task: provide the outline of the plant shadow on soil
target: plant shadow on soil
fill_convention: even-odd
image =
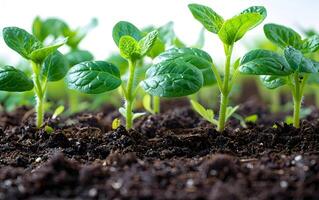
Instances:
[[[297,129],[287,124],[278,123],[273,127],[273,122],[283,120],[282,114],[273,119],[264,106],[253,100],[242,105],[238,113],[243,115],[258,114],[259,118],[257,124],[248,124],[248,128],[241,128],[236,120],[230,120],[228,127],[221,135],[215,128],[196,114],[185,101],[170,102],[163,105],[163,115],[148,115],[136,120],[134,130],[128,132],[122,126],[112,132],[110,125],[114,118],[120,116],[113,106],[106,106],[101,113],[78,114],[65,119],[52,119],[46,122],[55,130],[51,135],[42,130],[37,131],[32,124],[33,115],[29,115],[28,108],[22,107],[11,113],[3,113],[0,118],[0,199],[53,198],[106,199],[262,199],[319,199],[319,113],[316,109],[301,124],[301,128]]]

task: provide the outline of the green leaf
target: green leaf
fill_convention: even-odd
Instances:
[[[160,54],[165,51],[165,44],[158,38],[157,38],[154,43],[153,47],[151,49],[147,54],[147,56],[153,59],[157,57]]]
[[[166,61],[152,66],[147,70],[146,75],[146,79],[141,82],[141,87],[148,93],[154,96],[167,97],[175,97],[186,96],[194,93],[198,91],[202,87],[203,83],[203,79],[202,72],[197,68],[192,65],[181,60],[173,60],[169,61]]]
[[[219,38],[223,41],[223,43],[230,45],[234,45],[233,44],[244,36],[246,32],[260,24],[263,19],[263,16],[258,13],[245,13],[234,17],[226,21],[225,22],[218,33]]]
[[[94,58],[92,54],[88,51],[84,50],[73,50],[66,54],[65,55],[65,56],[68,61],[70,66],[73,66],[82,62],[87,61],[92,61]]]
[[[69,64],[65,56],[58,51],[56,51],[47,57],[44,61],[42,65],[41,72],[41,76],[46,77],[47,77],[47,80],[51,82],[61,80],[67,73],[69,69]]]
[[[230,106],[226,108],[226,120],[230,118],[236,111],[239,107],[239,106],[232,107]]]
[[[201,70],[204,80],[204,85],[211,85],[217,82],[216,81],[216,80],[213,72],[211,66],[212,68],[212,59],[209,54],[206,53],[206,52],[196,48],[173,48],[164,52],[155,58],[154,63],[155,64],[166,61],[175,60],[183,60],[184,62],[192,64],[192,65],[200,70]]]
[[[50,35],[54,37],[54,38],[58,38],[62,36],[65,37],[69,37],[72,31],[71,31],[69,27],[63,20],[56,18],[49,18],[43,21],[42,32],[43,35],[40,37],[44,39],[43,40],[49,36]]]
[[[3,37],[5,42],[8,46],[9,47],[18,53],[23,57],[27,59],[29,59],[30,54],[35,50],[36,50],[43,47],[40,41],[32,35],[30,34],[26,31],[17,27],[7,27],[3,29]]]
[[[239,69],[240,72],[244,74],[257,75],[270,75],[285,76],[290,74],[294,72],[293,71],[290,67],[286,60],[280,55],[271,51],[258,49],[249,52],[245,55],[241,61],[241,65]]]
[[[264,75],[259,77],[261,78],[260,79],[263,85],[269,89],[273,89],[277,88],[286,84],[286,79],[282,77],[278,76]]]
[[[147,113],[143,112],[138,112],[140,113],[133,113],[132,120],[134,120],[145,115]]]
[[[209,31],[217,34],[220,30],[224,22],[224,19],[209,7],[203,5],[197,4],[189,4],[188,6],[192,14],[196,20],[197,20]]]
[[[119,48],[121,56],[126,59],[131,59],[133,60],[138,58],[141,57],[141,51],[140,47],[138,43],[133,37],[129,36],[122,36],[119,42]]]
[[[264,32],[266,36],[269,40],[283,49],[287,47],[287,46],[291,46],[297,49],[300,49],[302,46],[302,40],[300,35],[292,29],[281,25],[273,24],[266,24],[264,27]]]
[[[173,46],[174,41],[176,37],[175,33],[173,29],[173,22],[168,22],[168,23],[158,28],[158,33],[159,31],[158,37],[164,44],[164,46],[171,47],[169,46]]]
[[[0,90],[4,91],[15,92],[19,92],[28,91],[32,89],[33,89],[33,83],[26,75],[26,74],[19,70],[11,66],[2,66],[4,67],[0,67]]]
[[[288,46],[290,47],[285,48],[284,53],[285,57],[287,61],[290,65],[290,67],[294,69],[294,71],[298,72],[309,73],[314,73],[319,72],[318,65],[317,67],[316,63],[309,59],[304,57],[301,51],[297,50],[292,47]]]
[[[57,107],[54,112],[52,116],[52,119],[54,119],[63,113],[64,109],[65,109],[64,106],[61,105]]]
[[[241,14],[250,13],[257,13],[261,15],[262,17],[258,23],[256,23],[256,24],[253,28],[257,26],[264,21],[264,20],[267,16],[267,12],[265,8],[266,7],[260,6],[254,6],[250,7],[241,12]]]
[[[154,114],[154,112],[151,107],[151,96],[147,94],[145,95],[144,95],[142,103],[143,103],[143,105],[144,109],[148,111],[150,113]]]
[[[302,45],[302,49],[301,49],[303,53],[311,53],[316,52],[319,48],[319,37],[318,35],[314,35],[304,40]]]
[[[107,59],[106,61],[118,67],[120,71],[121,75],[125,74],[125,73],[128,69],[128,61],[126,60],[118,54],[114,54],[112,55],[108,58]]]
[[[143,56],[147,54],[152,48],[156,40],[158,35],[158,31],[156,30],[153,31],[149,33],[138,42],[139,46],[140,46],[141,56]]]
[[[195,111],[199,114],[206,120],[212,123],[213,124],[217,125],[218,123],[218,121],[214,119],[215,113],[214,115],[214,111],[210,109],[206,109],[199,103],[197,101],[191,100],[191,104]]]
[[[113,37],[113,39],[117,46],[119,46],[120,39],[124,36],[130,36],[136,40],[137,41],[141,40],[142,38],[142,34],[139,29],[132,24],[128,22],[124,21],[120,21],[114,26],[112,35]]]
[[[44,41],[45,39],[43,27],[43,22],[40,17],[37,16],[34,20],[32,26],[32,33],[35,37],[41,41]]]
[[[85,93],[92,94],[96,94],[108,91],[115,89],[121,85],[120,73],[117,67],[109,63],[102,61],[87,61],[76,65],[70,69],[67,75],[67,79],[68,87]]]
[[[258,115],[256,114],[255,114],[245,117],[244,121],[247,122],[256,123],[256,122],[258,119]]]
[[[35,50],[31,52],[30,56],[29,56],[31,60],[37,63],[42,63],[45,58],[49,55],[56,51],[56,50],[67,42],[67,38],[62,38],[64,39],[59,39],[53,42],[49,45]]]

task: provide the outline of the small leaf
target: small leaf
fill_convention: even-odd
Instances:
[[[210,8],[206,6],[198,4],[189,4],[188,6],[194,17],[197,20],[209,31],[217,34],[221,28],[224,22],[223,18]]]
[[[119,118],[115,118],[112,122],[112,129],[115,130],[119,127],[120,127],[121,123],[121,120]]]
[[[63,38],[55,41],[51,44],[47,46],[37,49],[32,52],[31,52],[30,56],[29,56],[31,60],[37,63],[42,63],[46,57],[56,51],[56,50],[67,42],[67,38]]]
[[[274,89],[279,87],[285,85],[287,81],[286,80],[285,78],[276,76],[266,75],[262,75],[264,76],[260,76],[260,79],[263,85],[269,89]]]
[[[27,59],[29,59],[30,55],[33,51],[43,47],[40,41],[32,35],[30,34],[26,31],[17,27],[7,27],[3,29],[3,37],[5,42],[8,46],[9,47],[18,53],[23,57]]]
[[[141,55],[141,51],[140,47],[138,43],[133,37],[129,36],[122,36],[119,42],[119,48],[121,56],[126,59],[130,59],[134,60],[140,57]]]
[[[258,119],[258,115],[256,114],[255,114],[245,117],[244,121],[245,119],[245,122],[249,122],[256,123],[256,122]]]
[[[218,33],[219,38],[223,41],[223,43],[230,45],[234,45],[233,44],[244,36],[246,32],[260,24],[263,19],[263,16],[258,13],[245,13],[234,17],[226,21],[225,22]]]
[[[260,23],[256,23],[256,24],[253,28],[255,27],[264,21],[264,20],[267,16],[267,12],[265,8],[266,7],[260,6],[253,6],[251,7],[250,7],[241,12],[241,14],[250,13],[257,13],[261,15],[262,17],[259,22]]]
[[[165,51],[165,44],[158,38],[157,38],[154,43],[153,47],[151,49],[147,54],[147,56],[153,59],[157,57],[159,55]]]
[[[28,91],[32,89],[33,89],[33,83],[26,75],[26,74],[21,71],[10,66],[2,66],[4,67],[0,67],[0,90],[4,91],[15,92],[19,92]]]
[[[65,109],[64,106],[61,105],[57,107],[54,112],[52,116],[52,119],[55,119],[56,118],[63,113],[64,109]]]
[[[88,51],[84,50],[73,50],[66,54],[65,55],[66,59],[68,60],[69,64],[71,67],[82,62],[87,61],[92,61],[94,58],[92,54]]]
[[[302,45],[302,40],[300,35],[292,29],[281,25],[273,24],[266,24],[264,27],[264,32],[266,36],[269,40],[283,49],[287,47],[287,46],[291,46],[297,49],[300,49]]]
[[[294,72],[293,71],[290,67],[286,60],[281,56],[278,54],[271,51],[258,49],[249,52],[245,55],[241,61],[241,65],[239,69],[240,72],[244,74],[257,75],[270,75],[285,76],[290,74]]]
[[[239,107],[239,106],[232,107],[230,106],[226,108],[226,120],[230,118],[236,111]]]
[[[191,100],[191,104],[195,111],[199,114],[206,120],[216,125],[218,124],[217,120],[214,119],[214,115],[215,117],[213,110],[207,109],[206,109],[199,103],[197,101]]]
[[[143,56],[147,54],[152,48],[155,42],[158,35],[158,31],[156,30],[153,31],[149,33],[144,37],[140,40],[138,44],[139,44],[141,51],[141,56]]]
[[[134,113],[132,119],[133,120],[137,119],[137,118],[141,117],[146,114],[145,112],[141,112],[139,113]]]
[[[38,39],[43,42],[45,40],[45,36],[43,32],[44,32],[43,27],[43,22],[40,17],[37,16],[34,20],[33,22],[32,29],[32,34]]]
[[[96,94],[108,91],[115,89],[120,86],[121,82],[120,75],[118,68],[111,64],[103,61],[87,61],[76,65],[70,69],[67,75],[67,80],[69,88],[77,90],[85,93],[92,94]]]
[[[314,35],[304,40],[302,45],[302,49],[301,49],[303,53],[311,53],[316,52],[319,48],[319,37],[318,35]]]
[[[120,39],[124,36],[130,36],[136,40],[137,41],[141,40],[142,38],[142,34],[139,29],[132,24],[128,22],[124,21],[120,21],[114,26],[112,35],[113,37],[113,39],[117,46],[119,46]]]
[[[51,134],[55,131],[54,130],[51,126],[46,125],[44,128],[45,132],[49,134]]]
[[[49,18],[43,21],[43,23],[42,30],[43,28],[42,34],[43,32],[42,38],[44,39],[40,41],[42,41],[48,37],[50,35],[54,37],[54,38],[65,37],[69,37],[71,33],[72,32],[68,26],[63,20],[56,18]]]
[[[48,81],[57,81],[62,79],[67,73],[69,69],[69,64],[65,57],[58,51],[56,51],[47,57],[44,61],[42,65],[41,72],[41,76],[46,77]]]
[[[151,107],[151,96],[147,94],[145,96],[144,94],[143,101],[143,105],[144,109],[153,114],[154,114],[154,112]]]
[[[148,93],[154,96],[167,97],[177,97],[189,95],[194,93],[198,91],[202,87],[203,83],[203,77],[201,71],[197,68],[192,65],[181,60],[173,60],[171,61],[166,61],[152,66],[147,70],[146,75],[146,79],[143,81],[141,83],[142,88]]]
[[[288,46],[290,47],[285,48],[284,53],[285,57],[287,61],[290,65],[290,67],[294,69],[294,71],[298,72],[309,73],[314,73],[319,72],[319,66],[316,65],[316,63],[309,59],[304,57],[302,53],[298,50],[294,49],[295,48]]]

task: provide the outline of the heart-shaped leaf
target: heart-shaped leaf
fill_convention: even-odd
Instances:
[[[260,24],[263,19],[262,15],[258,13],[244,13],[227,20],[226,20],[218,33],[219,38],[226,44],[231,45],[233,44],[244,36],[246,32]]]
[[[291,46],[297,49],[300,49],[302,46],[302,40],[300,35],[292,29],[281,25],[273,24],[266,24],[264,27],[264,32],[266,36],[269,40],[283,49],[287,47],[287,46]]]
[[[278,54],[271,51],[258,49],[259,50],[254,50],[249,52],[245,55],[241,61],[241,65],[239,69],[240,72],[244,74],[259,75],[268,75],[285,76],[290,74],[294,72],[293,71],[287,62],[284,57],[283,57]]]
[[[141,83],[142,88],[148,93],[154,96],[169,97],[177,97],[189,95],[194,93],[198,91],[202,87],[203,83],[203,77],[201,71],[197,68],[192,65],[181,60],[172,60],[170,61],[166,61],[152,66],[147,70],[146,75],[146,79],[143,81]]]
[[[140,30],[132,24],[128,22],[124,21],[120,21],[114,26],[112,35],[113,37],[113,39],[117,46],[119,46],[120,39],[124,36],[130,36],[136,40],[137,41],[141,40],[142,38],[142,34]]]
[[[196,20],[197,20],[209,31],[217,34],[221,28],[224,22],[224,19],[214,11],[210,8],[206,6],[198,4],[189,4],[188,6],[192,14]]]
[[[33,89],[33,83],[26,75],[26,74],[19,70],[11,66],[2,66],[4,67],[0,67],[0,90],[4,91],[17,92],[29,91],[29,90]]]
[[[65,56],[68,61],[70,66],[73,66],[82,62],[87,61],[92,61],[94,58],[92,54],[88,51],[84,50],[73,50],[66,54],[65,55]]]
[[[41,42],[36,38],[32,35],[30,34],[26,31],[17,27],[7,27],[3,29],[3,37],[5,42],[8,46],[9,47],[18,53],[23,57],[27,59],[29,59],[32,52],[38,49],[43,47]]]
[[[68,73],[67,76],[68,87],[85,93],[92,94],[96,94],[108,91],[115,89],[121,85],[120,73],[117,67],[111,64],[104,61],[86,61],[88,62],[83,62],[72,67]]]
[[[268,75],[263,75],[259,77],[261,78],[260,79],[263,85],[269,89],[274,89],[279,87],[285,85],[287,81],[286,81],[285,77],[276,76]]]
[[[69,69],[69,64],[65,56],[58,51],[56,51],[47,57],[44,61],[42,65],[41,71],[41,75],[48,78],[46,79],[49,81],[57,81],[62,79],[67,73]]]

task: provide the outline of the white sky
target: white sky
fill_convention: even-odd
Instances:
[[[112,28],[117,21],[126,20],[131,22],[140,28],[153,24],[157,26],[163,25],[169,21],[174,21],[175,25],[175,31],[179,37],[189,45],[193,44],[196,40],[201,27],[200,23],[193,18],[187,7],[188,3],[200,3],[211,7],[226,19],[238,13],[242,10],[253,5],[262,5],[266,7],[268,12],[268,16],[265,22],[273,22],[293,27],[314,27],[319,30],[319,0],[155,0],[59,0],[0,0],[0,29],[7,26],[17,26],[30,31],[33,18],[38,15],[43,18],[50,17],[58,17],[64,19],[70,26],[74,28],[85,25],[94,17],[98,18],[99,22],[98,27],[93,30],[83,42],[82,48],[87,49],[95,54],[96,59],[105,59],[110,52],[118,51],[112,39]],[[217,36],[207,32],[205,50],[212,55],[213,59],[221,62],[223,53],[220,42],[217,40]],[[239,56],[245,54],[243,44],[247,44],[254,41],[251,39],[258,35],[263,36],[262,25],[260,27],[251,31],[237,47],[235,54]],[[12,64],[16,63],[19,56],[5,45],[2,38],[0,41],[0,58],[7,57],[7,64]]]

